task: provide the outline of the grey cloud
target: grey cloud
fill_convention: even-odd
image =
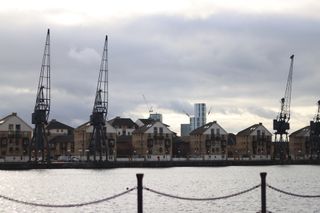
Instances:
[[[226,115],[247,111],[266,119],[274,118],[277,114],[268,108],[280,108],[279,100],[283,96],[289,65],[289,55],[296,53],[293,87],[293,103],[304,106],[309,101],[311,106],[319,97],[318,71],[320,52],[320,45],[317,41],[320,31],[317,27],[320,20],[293,16],[275,15],[224,14],[213,15],[205,19],[187,19],[177,16],[146,16],[113,24],[101,23],[90,26],[63,27],[55,25],[51,26],[52,56],[52,85],[56,91],[56,95],[53,99],[52,115],[67,123],[73,120],[86,120],[90,114],[98,75],[100,62],[97,57],[102,51],[105,33],[109,35],[109,61],[110,117],[123,114],[144,105],[141,95],[145,95],[153,105],[172,110],[178,113],[182,110],[193,111],[191,103],[201,100],[215,104],[217,101],[221,107],[216,107],[215,111]],[[0,86],[13,86],[17,88],[24,87],[35,91],[39,73],[45,35],[44,23],[36,23],[16,29],[6,26],[0,28],[1,36],[0,69],[1,73]],[[0,109],[3,113],[15,108],[26,115],[33,109],[34,98],[31,94],[24,97],[23,101],[13,100],[18,98],[0,95],[7,104]],[[84,57],[82,50],[90,50],[89,63],[72,59]],[[74,57],[70,58],[70,50],[78,50],[73,52]],[[259,105],[261,99],[265,100],[263,106]],[[252,106],[251,99],[258,99]],[[27,104],[20,108],[22,102]]]

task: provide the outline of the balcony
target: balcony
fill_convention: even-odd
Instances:
[[[148,139],[147,142],[147,147],[149,148],[153,147],[153,140],[152,139]]]
[[[164,135],[162,134],[154,134],[154,137],[152,137],[156,140],[163,140],[164,139]]]

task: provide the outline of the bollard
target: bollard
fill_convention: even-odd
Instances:
[[[142,179],[143,181],[143,175],[145,174],[136,174],[137,180],[137,212],[139,213],[143,213],[143,183]]]
[[[261,174],[260,172],[261,182],[261,213],[265,213],[267,212],[266,209],[266,177],[267,173],[266,172],[262,172]]]

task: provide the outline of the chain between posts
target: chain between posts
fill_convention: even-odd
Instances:
[[[288,192],[272,186],[268,184],[266,185],[271,189],[284,194],[297,197],[304,198],[320,198],[320,195],[303,195],[294,193]]]
[[[93,201],[81,203],[73,204],[63,204],[59,205],[51,204],[43,204],[39,203],[31,202],[24,201],[13,198],[7,197],[9,196],[0,195],[0,198],[11,201],[17,203],[34,206],[40,207],[57,208],[65,208],[78,207],[96,204],[114,199],[121,196],[126,194],[136,189],[136,187],[134,187],[129,189],[128,189],[125,191],[115,195],[105,198]]]
[[[224,196],[219,197],[207,198],[198,198],[184,197],[173,195],[166,193],[160,192],[156,190],[151,189],[147,187],[144,187],[145,190],[152,192],[156,194],[172,198],[177,199],[185,200],[196,201],[211,201],[223,199],[226,199],[237,196],[247,193],[256,189],[260,187],[262,185],[260,184],[257,185],[252,187],[246,190],[241,191],[239,192]]]

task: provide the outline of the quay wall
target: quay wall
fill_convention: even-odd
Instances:
[[[39,163],[31,162],[12,162],[0,163],[0,170],[17,170],[40,169],[97,169],[120,168],[154,168],[177,167],[208,167],[231,166],[257,166],[280,165],[320,165],[320,160],[289,160],[285,161],[275,160],[244,160],[240,161],[236,160],[226,160],[204,161],[194,161],[188,160],[190,161],[125,161],[103,162],[53,162],[49,164],[45,163],[37,162]]]

